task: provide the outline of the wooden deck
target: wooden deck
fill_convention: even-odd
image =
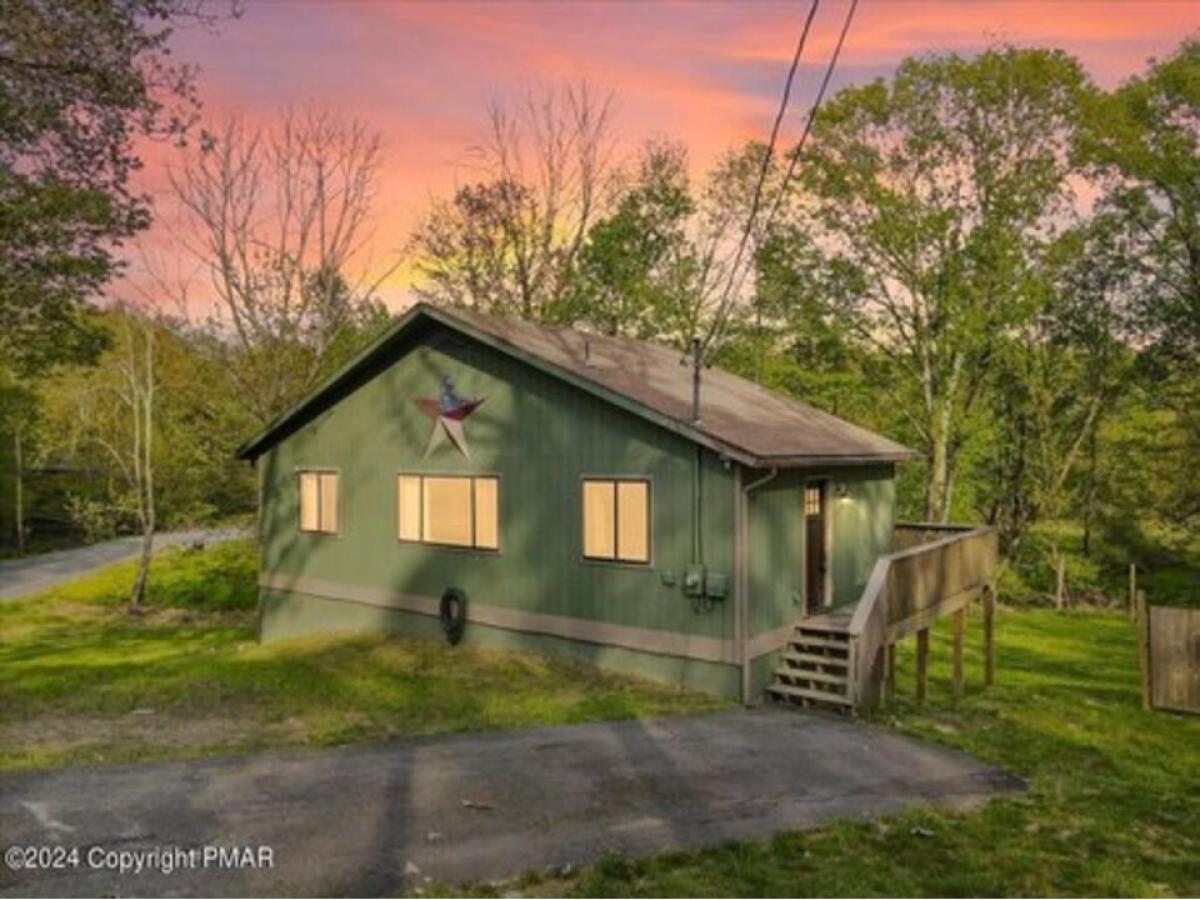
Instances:
[[[963,692],[963,641],[966,605],[978,599],[983,602],[984,622],[985,682],[993,681],[993,632],[997,544],[995,531],[989,527],[902,523],[896,526],[893,552],[878,559],[862,596],[856,603],[798,620],[769,693],[777,699],[849,711],[871,706],[895,690],[895,643],[915,633],[917,641],[917,696],[925,697],[930,625],[944,615],[954,616],[953,670],[956,693]]]

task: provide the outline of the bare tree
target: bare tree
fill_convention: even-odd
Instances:
[[[433,302],[513,313],[527,319],[552,320],[559,310],[581,247],[591,225],[611,208],[620,186],[613,131],[613,94],[599,94],[586,83],[539,91],[529,90],[516,105],[496,100],[490,105],[484,139],[469,151],[480,179],[459,189],[452,199],[438,202],[411,240],[421,278],[416,293]]]
[[[183,238],[206,272],[218,311],[205,323],[224,338],[213,342],[215,347],[235,350],[227,370],[237,381],[250,411],[262,423],[271,419],[314,385],[323,371],[330,348],[344,327],[371,304],[376,287],[398,264],[398,259],[380,272],[364,258],[372,233],[370,223],[382,150],[381,137],[359,121],[345,120],[328,111],[311,110],[301,113],[287,111],[274,127],[254,128],[237,118],[231,118],[217,135],[210,135],[171,176],[174,191],[191,223]]]
[[[131,433],[127,471],[131,485],[142,541],[137,572],[130,594],[129,609],[131,613],[140,612],[152,557],[156,518],[155,489],[153,454],[155,395],[154,322],[126,316],[124,323],[126,354],[123,372],[126,382],[123,400],[128,408]]]
[[[131,307],[119,305],[114,312],[113,320],[117,327],[119,344],[111,351],[112,365],[99,370],[81,383],[81,390],[71,399],[74,410],[72,443],[79,442],[91,452],[99,452],[111,460],[113,476],[112,485],[114,499],[104,504],[106,513],[133,513],[142,538],[138,569],[130,594],[129,611],[135,613],[141,611],[152,556],[157,517],[154,456],[158,376],[156,370],[156,328],[160,327],[154,319]]]

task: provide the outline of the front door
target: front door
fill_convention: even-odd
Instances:
[[[807,484],[804,493],[806,609],[807,614],[815,614],[827,605],[825,594],[827,570],[826,545],[826,486],[824,482]]]

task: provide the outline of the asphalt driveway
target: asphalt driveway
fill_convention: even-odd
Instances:
[[[0,560],[0,600],[11,599],[54,587],[111,564],[136,557],[141,548],[141,537],[133,536],[65,550],[54,551],[12,560]],[[155,535],[154,546],[156,552],[169,546],[199,541],[209,543],[247,536],[247,532],[235,529],[213,530],[193,530],[159,533]]]
[[[0,777],[0,847],[57,847],[67,858],[59,868],[0,868],[0,895],[140,896],[341,894],[366,896],[410,890],[428,883],[505,878],[532,869],[589,863],[608,849],[639,855],[736,839],[750,839],[839,817],[875,816],[920,803],[966,809],[998,791],[1020,789],[1019,780],[957,752],[934,747],[850,720],[771,709],[653,720],[579,725],[409,740],[384,745],[171,763],[84,768]],[[240,848],[236,867],[222,866],[217,848]],[[194,861],[161,862],[176,849],[195,850]],[[140,860],[143,870],[122,874],[111,867]]]

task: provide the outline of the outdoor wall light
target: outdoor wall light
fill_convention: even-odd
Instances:
[[[843,482],[839,482],[834,485],[834,495],[840,500],[849,500],[850,498],[847,484]]]

